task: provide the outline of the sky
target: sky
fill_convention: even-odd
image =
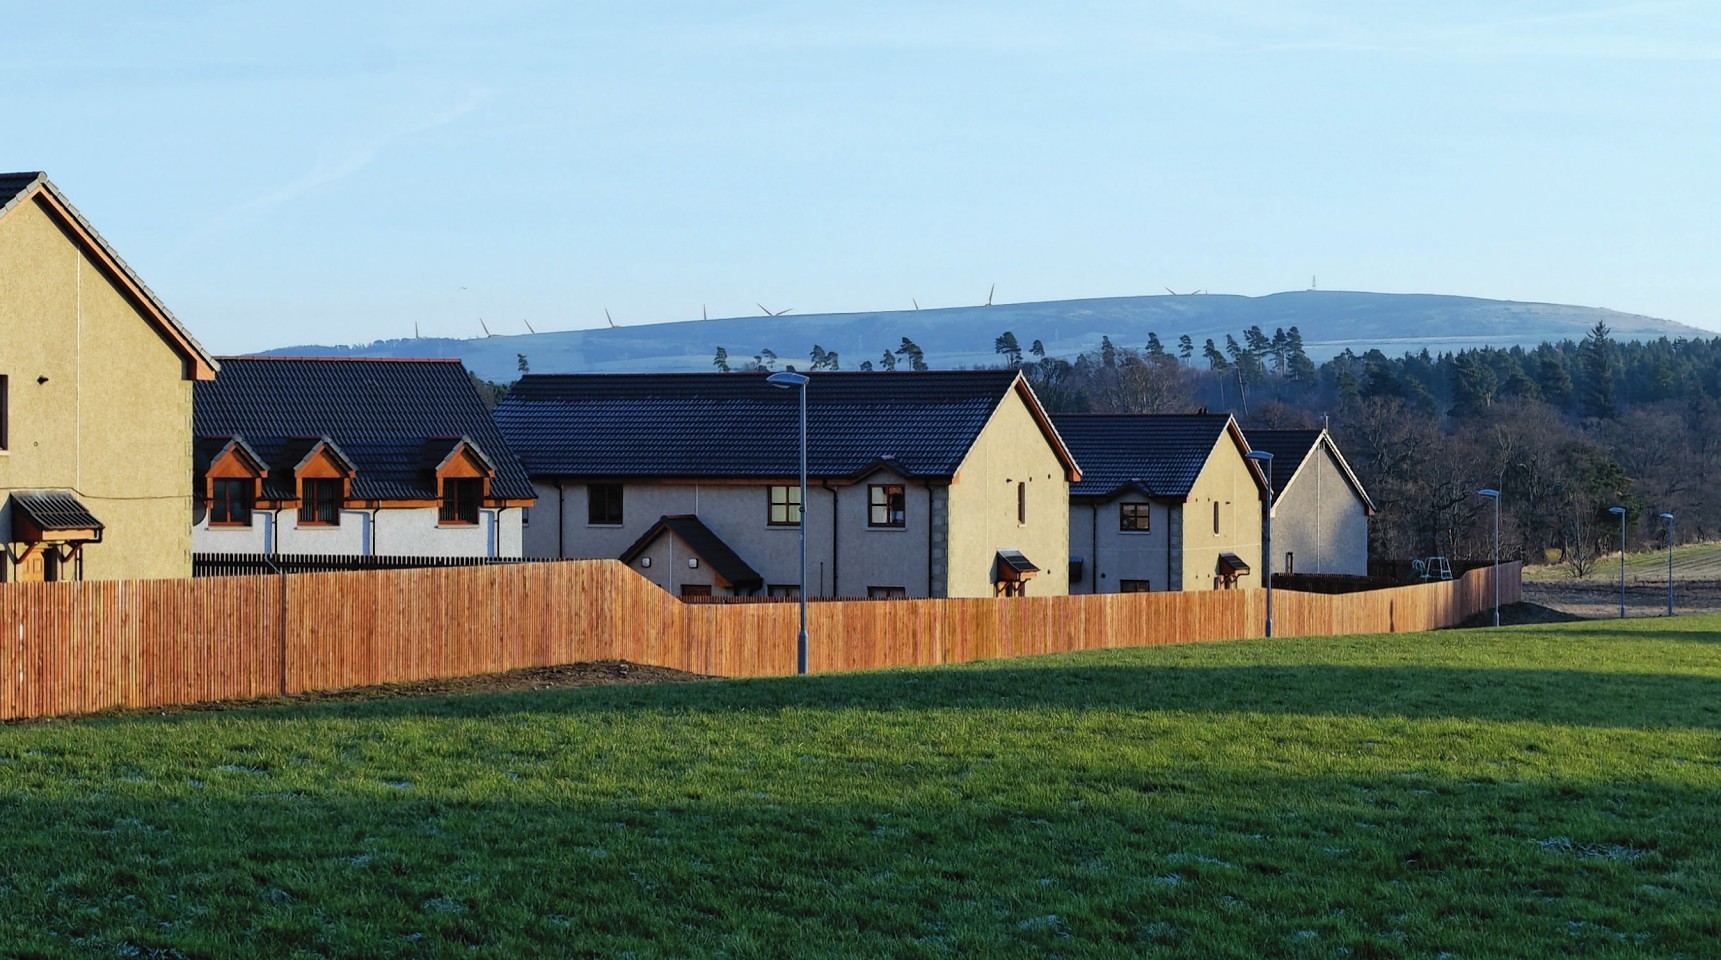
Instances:
[[[1448,294],[1604,307],[1721,329],[1721,4],[1592,0],[987,2],[550,2],[0,3],[0,170],[44,170],[199,339],[218,355],[303,343],[356,344],[381,339],[576,329],[711,317],[910,308],[1012,302],[1194,291],[1254,295],[1309,288]]]

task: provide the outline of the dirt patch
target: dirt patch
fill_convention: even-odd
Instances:
[[[1621,594],[1618,581],[1561,579],[1524,581],[1523,592],[1526,605],[1537,605],[1582,619],[1618,618],[1620,610]],[[1674,610],[1676,615],[1721,613],[1721,581],[1693,581],[1674,582]],[[1665,580],[1659,583],[1627,581],[1625,592],[1626,616],[1631,618],[1665,616],[1667,608],[1667,588]]]

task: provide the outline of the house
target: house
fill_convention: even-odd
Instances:
[[[809,597],[979,597],[1066,593],[1068,487],[1081,473],[1025,380],[1013,370],[814,373],[804,389],[807,423],[806,535]],[[761,373],[633,375],[530,375],[519,380],[495,410],[496,421],[530,474],[539,499],[524,536],[528,557],[620,558],[670,592],[682,595],[796,595],[800,586],[800,388],[778,389]]]
[[[195,481],[199,500],[192,528],[197,553],[445,557],[520,557],[523,516],[534,499],[531,483],[491,419],[465,368],[456,360],[224,357],[216,378],[196,384],[194,405]]]
[[[215,376],[216,362],[43,173],[0,174],[0,531],[5,537],[0,579],[16,581],[185,577],[190,575],[192,491],[191,437],[192,385]]]
[[[1250,430],[1247,436],[1253,449],[1273,453],[1271,478],[1274,495],[1272,535],[1275,573],[1367,575],[1369,518],[1377,513],[1373,503],[1326,430]]]
[[[1213,589],[1261,585],[1253,577],[1259,565],[1266,476],[1246,455],[1250,448],[1232,416],[1203,413],[1190,415],[1118,414],[1066,414],[1054,416],[1054,425],[1084,469],[1082,479],[1070,488],[1071,592],[1102,593]]]

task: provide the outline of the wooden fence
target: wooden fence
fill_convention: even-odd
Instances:
[[[583,661],[617,659],[730,677],[784,675],[794,671],[797,604],[685,605],[615,560],[510,565],[170,580],[0,585],[0,718],[27,718],[265,696],[486,673]],[[1264,623],[1264,591],[1258,589],[1068,597],[832,602],[809,605],[810,669],[816,672],[934,664],[1077,650],[1258,637]],[[1275,633],[1280,636],[1415,631],[1453,625],[1493,604],[1492,570],[1486,567],[1452,580],[1335,596],[1274,590]],[[1501,603],[1520,600],[1519,566],[1501,566]]]

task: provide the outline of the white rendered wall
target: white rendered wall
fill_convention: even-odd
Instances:
[[[254,511],[250,527],[210,527],[206,513],[198,517],[192,531],[193,551],[199,553],[220,553],[466,557],[520,557],[522,545],[521,512],[519,508],[484,509],[477,525],[439,525],[436,507],[418,508],[382,508],[374,510],[341,510],[339,525],[299,525],[296,509]]]

